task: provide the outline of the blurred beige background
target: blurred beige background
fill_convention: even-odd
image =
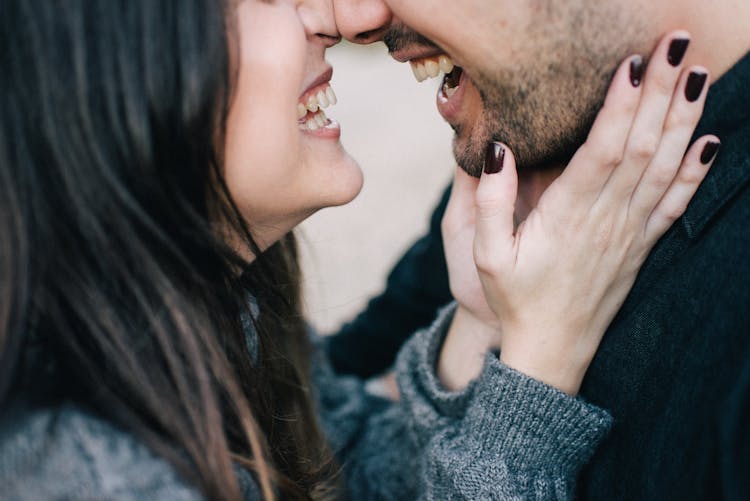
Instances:
[[[435,96],[439,83],[437,79],[417,84],[408,65],[393,61],[382,44],[364,47],[342,44],[328,51],[328,59],[334,66],[333,87],[338,97],[338,104],[325,112],[341,123],[343,144],[359,162],[365,174],[365,185],[359,197],[348,206],[323,210],[304,223],[299,230],[304,278],[304,288],[308,318],[321,332],[329,332],[357,313],[371,296],[383,288],[388,271],[414,239],[427,230],[431,211],[454,172],[451,145],[452,131],[438,114],[435,105]]]

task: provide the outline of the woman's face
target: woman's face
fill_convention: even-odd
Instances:
[[[359,193],[363,182],[361,170],[339,143],[340,131],[337,123],[328,119],[318,108],[322,104],[326,107],[332,99],[331,79],[332,69],[324,58],[326,49],[338,42],[339,36],[335,25],[331,0],[243,0],[236,5],[236,49],[232,51],[235,74],[226,130],[224,157],[224,175],[230,192],[261,248],[266,248],[319,208],[347,203]]]

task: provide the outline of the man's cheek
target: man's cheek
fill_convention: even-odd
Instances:
[[[445,0],[385,0],[385,2],[391,10],[395,17],[414,30],[439,44],[441,36],[452,26],[446,26],[446,22],[450,18],[446,15],[453,7],[449,1]]]

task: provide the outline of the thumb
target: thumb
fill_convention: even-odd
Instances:
[[[514,214],[518,184],[515,159],[510,149],[502,143],[490,142],[487,147],[484,172],[481,177],[476,193],[476,235],[474,249],[476,263],[479,269],[494,270],[498,265],[513,256],[514,248]]]
[[[475,216],[475,195],[479,180],[469,175],[461,167],[456,167],[455,173],[450,196],[444,216],[443,223],[444,227],[462,226],[468,221],[473,221]]]

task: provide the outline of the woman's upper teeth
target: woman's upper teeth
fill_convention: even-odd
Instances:
[[[318,91],[303,97],[303,102],[298,103],[298,119],[302,119],[306,116],[308,112],[316,113],[320,109],[324,109],[337,103],[337,98],[333,90],[329,84],[326,84],[324,88],[319,89]]]
[[[442,73],[448,74],[454,69],[454,64],[450,57],[444,54],[438,56],[434,56],[427,58],[412,60],[410,62],[414,75],[418,82],[422,82],[428,78],[433,78],[437,77]]]

